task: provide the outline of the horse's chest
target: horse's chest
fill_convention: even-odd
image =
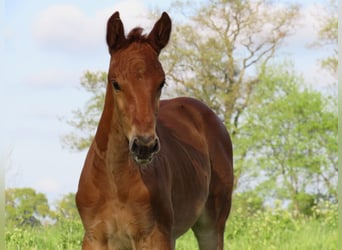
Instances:
[[[103,241],[104,241],[110,250],[111,248],[116,249],[134,249],[134,246],[137,239],[147,234],[149,234],[152,229],[154,224],[152,220],[151,221],[150,209],[143,206],[140,207],[133,203],[131,204],[124,204],[116,201],[106,202],[94,222],[94,226],[99,232]]]

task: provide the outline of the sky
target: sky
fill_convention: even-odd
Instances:
[[[37,0],[27,1],[11,0],[3,1],[1,20],[1,62],[0,103],[1,124],[0,135],[0,165],[5,168],[5,187],[31,187],[46,194],[51,203],[69,192],[76,192],[80,173],[87,152],[74,152],[62,147],[61,137],[73,129],[59,118],[63,117],[70,118],[72,110],[82,107],[89,96],[80,86],[80,79],[85,70],[98,71],[106,71],[108,67],[109,57],[105,41],[105,31],[106,21],[114,11],[119,10],[126,31],[136,26],[143,26],[147,31],[154,25],[145,17],[151,9],[169,10],[171,0],[110,0],[95,1]],[[277,56],[288,59],[293,62],[297,71],[302,74],[307,82],[318,88],[329,84],[334,81],[329,75],[320,69],[317,60],[325,56],[328,50],[307,48],[316,39],[317,19],[315,15],[321,11],[321,5],[327,2],[323,0],[315,1],[300,1],[302,16],[294,36],[286,41]],[[277,2],[289,3],[295,0],[284,0]]]

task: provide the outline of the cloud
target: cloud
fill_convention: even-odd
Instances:
[[[104,45],[105,43],[105,33],[107,20],[114,11],[119,10],[120,14],[125,26],[126,30],[131,29],[133,26],[140,25],[146,22],[140,13],[148,13],[141,1],[133,0],[129,0],[127,1],[123,1],[113,6],[96,12],[92,15],[88,15],[75,5],[65,4],[51,6],[39,13],[33,25],[33,32],[35,40],[39,46],[49,50],[54,50],[59,52],[72,53],[78,53],[83,52],[86,50],[93,50]]]
[[[97,36],[91,36],[87,35],[91,31],[86,17],[77,7],[70,5],[59,5],[50,7],[42,12],[38,17],[34,25],[34,35],[39,44],[44,47],[69,51],[68,50],[82,49],[92,45],[97,42],[96,41]]]

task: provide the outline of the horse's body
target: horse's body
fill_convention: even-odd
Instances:
[[[142,249],[169,250],[174,249],[176,238],[192,228],[198,240],[200,250],[222,250],[225,223],[230,211],[233,179],[232,145],[226,129],[214,113],[205,104],[190,98],[178,98],[158,102],[165,75],[157,59],[160,51],[167,43],[172,23],[165,12],[148,37],[128,40],[123,37],[123,26],[116,12],[107,23],[107,41],[112,57],[108,76],[109,80],[106,94],[104,110],[93,142],[89,150],[80,180],[76,200],[85,230],[83,249]]]

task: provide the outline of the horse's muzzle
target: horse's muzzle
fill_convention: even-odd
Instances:
[[[129,148],[134,160],[139,164],[143,165],[149,163],[153,160],[153,156],[157,153],[158,153],[160,149],[160,145],[159,138],[156,136],[136,136],[131,139],[129,144]]]

